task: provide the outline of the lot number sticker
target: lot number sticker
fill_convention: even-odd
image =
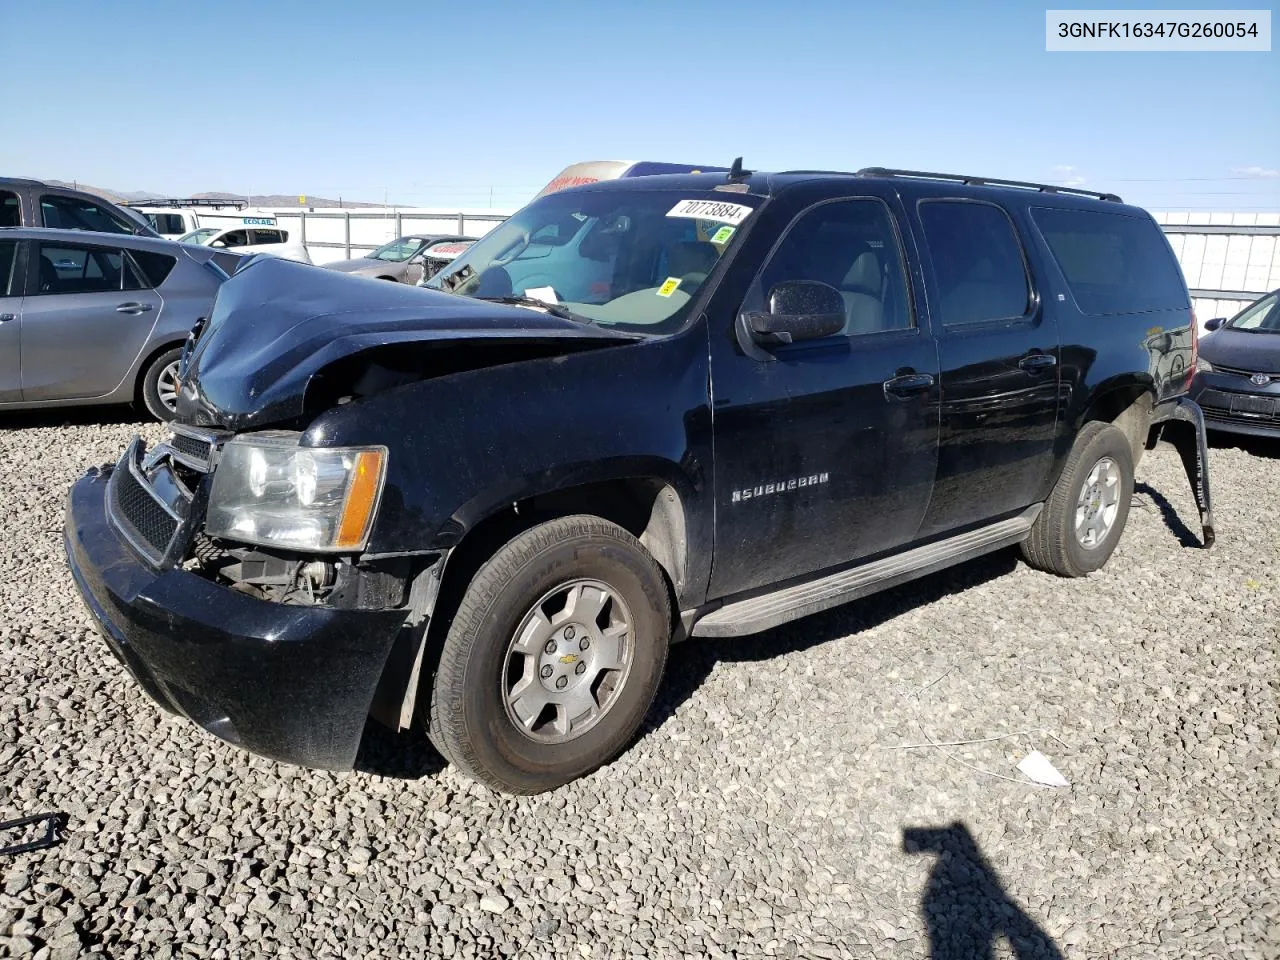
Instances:
[[[679,286],[681,282],[681,278],[673,277],[668,277],[658,289],[657,294],[663,297],[670,297]]]
[[[728,202],[690,199],[678,202],[668,213],[666,217],[701,219],[738,226],[752,211],[753,207]]]
[[[721,226],[710,239],[710,242],[717,245],[722,245],[728,242],[735,231],[735,227],[725,226]]]

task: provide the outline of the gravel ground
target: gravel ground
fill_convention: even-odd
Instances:
[[[1085,580],[1059,581],[1029,570],[1007,552],[744,642],[693,642],[673,650],[667,683],[637,744],[605,770],[547,796],[516,800],[490,794],[443,767],[421,739],[371,735],[358,773],[334,774],[279,766],[228,747],[148,703],[92,630],[64,566],[60,535],[65,488],[86,465],[114,458],[139,425],[106,414],[12,418],[0,427],[0,464],[6,477],[0,528],[0,819],[57,810],[69,817],[67,841],[51,850],[0,858],[0,955],[150,957],[982,957],[1098,957],[1280,957],[1280,869],[1277,640],[1280,605],[1280,447],[1216,445],[1211,457],[1220,543],[1210,552],[1195,549],[1195,507],[1173,450],[1157,449],[1144,460],[1126,535],[1107,569]],[[1045,753],[1073,785],[1056,791],[1017,782],[1016,762],[1035,748]],[[907,750],[904,745],[1004,736],[991,742]]]

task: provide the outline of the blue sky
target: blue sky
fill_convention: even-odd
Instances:
[[[0,171],[128,190],[300,193],[422,205],[520,205],[567,163],[585,159],[644,159],[723,164],[740,154],[753,169],[898,166],[1060,182],[1110,190],[1153,209],[1280,210],[1280,53],[1049,53],[1044,50],[1044,4],[901,1],[890,3],[659,0],[623,5],[579,2],[379,3],[222,0],[198,4],[126,0],[43,3],[0,0],[0,35],[13,40],[0,63],[0,88],[8,91]]]

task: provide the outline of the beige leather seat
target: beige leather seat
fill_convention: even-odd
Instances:
[[[883,331],[884,305],[881,295],[882,285],[882,273],[880,259],[876,251],[868,249],[857,256],[840,285],[841,294],[845,302],[846,319],[844,335],[856,335]]]

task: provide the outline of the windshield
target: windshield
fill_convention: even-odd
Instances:
[[[186,234],[179,238],[179,242],[197,244],[203,244],[214,235],[219,232],[217,228],[201,228]]]
[[[1261,332],[1280,333],[1280,294],[1274,293],[1259,300],[1228,321],[1227,326],[1235,329]]]
[[[380,247],[367,256],[371,259],[393,262],[402,262],[407,260],[415,254],[427,240],[419,237],[402,237]]]
[[[480,299],[527,298],[557,305],[593,322],[651,333],[670,333],[681,325],[687,305],[710,274],[759,199],[748,195],[695,191],[603,189],[552,194],[536,200],[490,232],[429,281],[426,286]]]

